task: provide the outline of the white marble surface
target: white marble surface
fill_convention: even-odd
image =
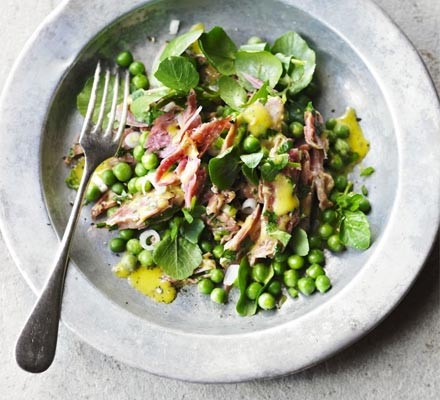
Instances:
[[[440,391],[440,317],[439,246],[438,241],[419,278],[407,296],[392,314],[379,327],[358,343],[326,362],[309,370],[296,375],[269,381],[227,385],[208,385],[190,384],[156,377],[124,365],[97,352],[61,325],[57,356],[53,365],[45,374],[33,375],[23,372],[14,364],[13,353],[15,339],[35,299],[16,268],[0,236],[0,251],[2,255],[0,289],[0,398],[11,400],[31,399],[36,400],[59,399],[135,399],[144,397],[148,399],[311,399],[437,399]],[[440,89],[440,0],[380,0],[379,4],[400,26],[417,48],[425,61],[438,89]],[[2,87],[10,67],[27,39],[39,24],[58,4],[58,0],[2,0],[0,4],[0,39],[2,46],[2,56],[0,60],[0,87]]]

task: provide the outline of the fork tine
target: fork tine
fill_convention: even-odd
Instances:
[[[125,71],[124,88],[124,94],[122,111],[119,123],[119,125],[117,133],[115,136],[114,140],[115,142],[119,142],[123,132],[125,128],[125,125],[128,112],[128,101],[130,85],[130,76],[128,71]]]
[[[97,95],[97,91],[100,78],[101,68],[100,62],[98,61],[94,76],[94,79],[92,87],[90,99],[88,105],[87,112],[85,118],[80,135],[80,140],[85,133],[89,131],[92,124],[92,120],[93,114],[95,107]]]
[[[109,120],[104,136],[110,135],[113,129],[113,126],[115,121],[117,104],[118,102],[119,80],[119,71],[117,71],[115,75],[115,77],[113,85],[113,93],[112,104],[110,113],[109,118]]]
[[[103,92],[100,107],[99,116],[98,114],[98,119],[92,133],[96,133],[100,129],[104,119],[105,108],[108,92],[109,83],[110,79],[110,69],[106,67],[105,75],[105,79]]]

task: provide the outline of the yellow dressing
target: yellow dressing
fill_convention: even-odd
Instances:
[[[167,129],[168,133],[172,136],[175,136],[179,131],[179,129],[177,123],[175,123],[170,125],[169,125]]]
[[[273,209],[276,215],[281,216],[286,214],[296,209],[299,205],[299,201],[297,197],[293,192],[294,187],[292,183],[286,176],[282,174],[278,174],[274,181],[274,200]]]
[[[198,55],[202,55],[203,54],[201,48],[200,48],[198,40],[195,41],[195,42],[191,44],[190,48],[193,53]],[[203,23],[197,23],[190,28],[190,31],[192,31],[200,29],[205,30],[205,27]]]
[[[155,267],[151,269],[148,269],[144,267],[141,267],[130,274],[128,278],[129,284],[140,292],[158,302],[166,303],[170,303],[176,298],[176,289],[172,286],[170,282],[162,279],[163,273],[159,267]]]
[[[243,119],[248,123],[248,129],[250,133],[257,137],[265,133],[269,129],[272,124],[272,119],[269,113],[265,107],[258,100],[245,109],[242,114]]]
[[[356,113],[353,108],[347,108],[345,114],[337,119],[337,123],[345,125],[349,128],[350,132],[349,136],[347,141],[352,151],[359,154],[359,158],[357,162],[361,161],[365,157],[369,150],[369,143],[364,136],[361,128],[357,120]]]

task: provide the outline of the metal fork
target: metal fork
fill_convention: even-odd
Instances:
[[[91,95],[84,123],[81,132],[79,142],[84,151],[85,162],[84,171],[75,201],[61,243],[52,271],[18,339],[16,346],[16,360],[19,366],[29,372],[37,373],[45,371],[51,364],[55,355],[64,283],[68,264],[70,247],[81,208],[87,184],[97,166],[109,157],[115,155],[120,145],[127,115],[127,109],[129,90],[129,73],[125,71],[124,84],[124,94],[123,107],[117,132],[113,130],[116,114],[119,86],[119,71],[115,76],[111,110],[109,117],[109,121],[104,131],[103,125],[105,114],[105,105],[108,94],[111,74],[109,69],[105,70],[104,90],[96,125],[93,125],[92,118],[97,100],[98,85],[101,78],[101,66],[99,62],[95,71]]]

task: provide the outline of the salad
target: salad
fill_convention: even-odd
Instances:
[[[371,208],[364,185],[357,191],[347,175],[367,154],[370,145],[363,135],[354,110],[349,107],[342,117],[325,119],[313,105],[320,91],[313,79],[316,64],[315,53],[301,36],[294,32],[287,32],[270,44],[255,36],[239,47],[220,26],[207,31],[199,24],[168,42],[157,56],[148,75],[143,62],[134,60],[129,50],[118,54],[115,62],[132,73],[129,109],[122,145],[116,156],[105,161],[94,173],[85,196],[86,203],[92,203],[91,212],[95,227],[109,229],[109,250],[122,256],[113,269],[114,275],[127,280],[136,289],[159,302],[171,303],[183,285],[197,284],[199,292],[219,304],[227,303],[230,290],[240,291],[236,309],[239,314],[245,316],[280,307],[288,297],[309,296],[315,292],[326,293],[332,286],[325,269],[325,252],[341,253],[348,247],[365,251],[370,245],[371,235],[367,215]],[[72,167],[66,182],[73,190],[78,187],[84,163],[80,146],[74,143],[65,161]],[[78,109],[84,116],[90,95],[92,82],[90,78],[77,99]],[[372,167],[361,168],[361,176],[367,176],[375,171]],[[98,101],[104,85],[100,82]]]

